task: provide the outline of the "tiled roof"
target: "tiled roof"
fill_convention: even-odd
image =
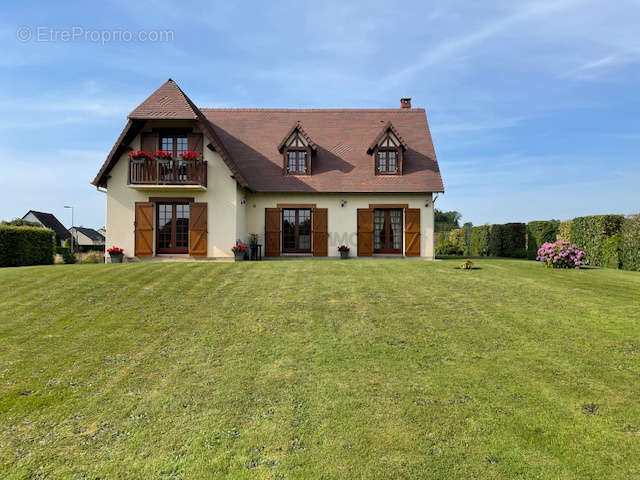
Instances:
[[[70,238],[70,234],[64,226],[53,214],[31,210],[22,218],[24,218],[30,213],[34,215],[43,226],[52,230],[57,234],[60,239],[64,241],[68,238]]]
[[[81,227],[71,227],[73,228],[77,231],[83,234],[93,241],[100,241],[104,242],[105,241],[105,237],[97,231],[91,228]]]
[[[377,110],[349,109],[311,109],[299,110],[277,109],[205,109],[200,109],[208,119],[251,188],[256,191],[278,192],[443,192],[443,185],[425,114],[424,109],[391,109]],[[312,157],[312,175],[283,175],[283,158],[277,147],[292,125],[299,121],[303,125],[306,133],[318,146]],[[375,175],[374,159],[366,150],[390,121],[406,145],[403,160],[403,175]]]
[[[129,120],[138,123],[146,119],[189,119],[196,120],[214,148],[220,154],[240,185],[255,191],[280,192],[440,192],[444,189],[424,109],[401,108],[397,109],[216,109],[196,107],[176,83],[170,79],[129,115]],[[402,175],[375,175],[374,160],[368,150],[389,127],[405,146]],[[311,175],[283,175],[283,158],[278,146],[298,127],[302,134],[314,146]],[[97,186],[105,186],[108,173],[115,163],[122,148],[118,146],[138,130],[127,126],[93,182]]]

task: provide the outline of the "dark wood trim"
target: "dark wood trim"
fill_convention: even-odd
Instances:
[[[165,127],[167,128],[159,127],[155,127],[151,129],[152,132],[156,132],[161,135],[169,136],[174,135],[182,135],[190,133],[194,133],[193,131],[193,127]]]
[[[307,175],[311,175],[311,148],[307,146],[308,147],[285,147],[283,151],[283,171],[285,175],[300,176]],[[306,152],[305,168],[304,172],[297,171],[290,172],[288,168],[288,152]],[[296,166],[298,161],[296,157]]]
[[[294,203],[290,204],[284,204],[278,203],[275,208],[312,208],[310,209],[316,208],[316,204],[301,204],[303,203],[297,204]]]
[[[187,247],[160,248],[160,227],[159,223],[160,217],[158,210],[158,204],[168,204],[172,205],[171,212],[171,244],[176,246],[177,240],[177,224],[176,205],[190,205],[191,202],[184,199],[175,199],[173,201],[160,197],[160,199],[153,203],[154,207],[153,206],[155,217],[155,230],[156,254],[189,254],[189,235],[191,220],[191,208],[189,208],[189,216],[187,228]]]
[[[149,197],[147,201],[155,203],[157,202],[174,203],[192,203],[196,200],[194,197]]]
[[[404,209],[408,208],[408,204],[369,204],[369,208],[372,209]]]

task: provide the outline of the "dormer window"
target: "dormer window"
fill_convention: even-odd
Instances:
[[[311,158],[313,150],[317,148],[315,144],[304,130],[300,122],[296,123],[277,148],[283,155],[283,173],[286,175],[311,175]]]
[[[375,175],[402,175],[402,165],[404,150],[406,150],[406,144],[391,122],[387,123],[378,136],[372,143],[367,151],[368,154],[373,156],[374,160]]]

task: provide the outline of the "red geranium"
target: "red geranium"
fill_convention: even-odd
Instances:
[[[151,158],[151,153],[140,150],[136,150],[138,151],[133,151],[128,154],[129,158],[134,159],[143,158],[147,159]]]
[[[243,243],[239,242],[238,242],[231,249],[234,254],[237,253],[243,252],[246,250],[246,246]]]
[[[164,159],[171,159],[172,155],[172,152],[168,151],[157,150],[153,155],[155,158]]]
[[[198,156],[197,152],[189,150],[190,151],[185,151],[179,154],[179,158],[186,160],[196,160]]]
[[[112,248],[107,249],[107,251],[109,254],[118,255],[123,254],[124,250],[122,248],[115,246],[110,247]]]
[[[338,251],[341,252],[349,252],[350,250],[350,248],[346,245],[341,245],[338,247]]]

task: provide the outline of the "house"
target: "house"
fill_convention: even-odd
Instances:
[[[52,230],[56,233],[56,237],[61,247],[68,238],[72,237],[64,225],[52,214],[33,210],[29,210],[21,219],[40,224],[40,225],[44,227]]]
[[[74,239],[74,243],[79,246],[105,246],[105,237],[97,231],[93,229],[84,227],[72,227],[68,230]]]
[[[96,231],[106,239],[106,229],[107,228],[103,227],[96,230]]]
[[[257,234],[264,245],[264,255],[271,257],[293,255],[338,256],[337,245],[347,244],[355,256],[387,255],[433,257],[433,195],[444,190],[424,108],[412,108],[410,98],[403,98],[399,109],[294,109],[198,108],[171,78],[130,113],[126,124],[92,183],[107,196],[107,244],[122,247],[126,256],[147,257],[165,255],[203,257],[232,257],[231,248],[237,239],[247,242],[249,234]]]

